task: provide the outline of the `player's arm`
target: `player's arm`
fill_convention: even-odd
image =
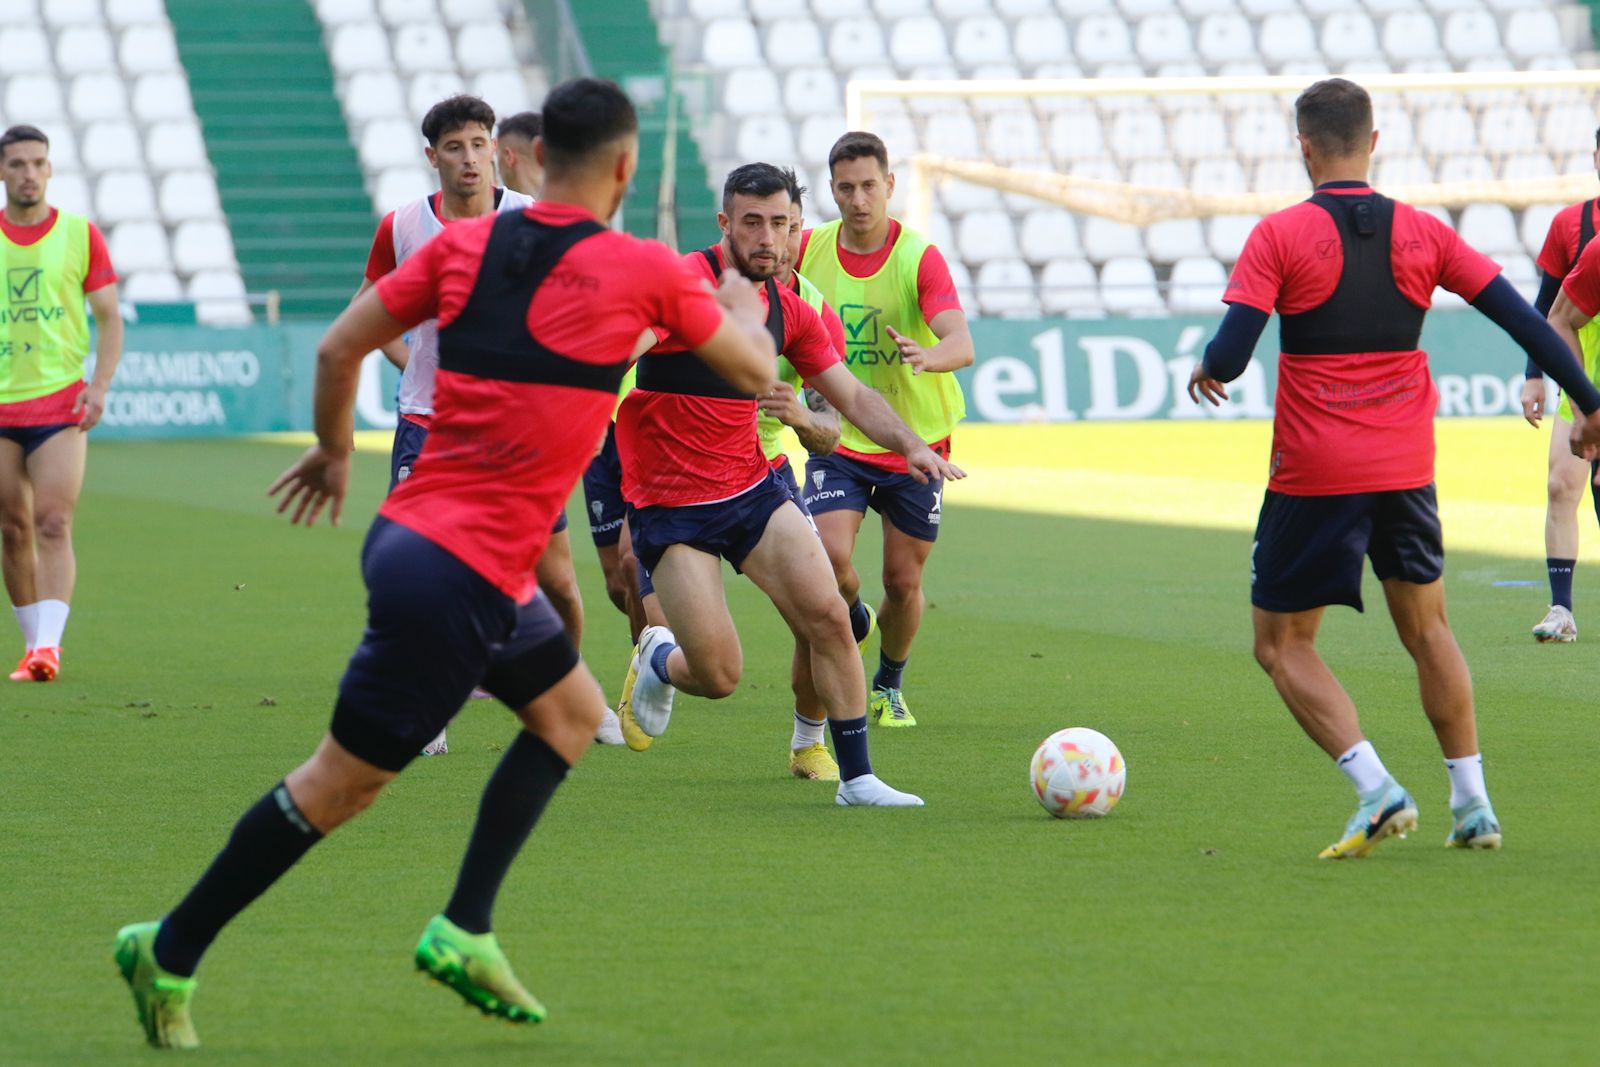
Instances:
[[[389,212],[381,219],[373,240],[361,284],[351,302],[360,297],[383,277],[397,269],[398,263],[393,237],[394,212]],[[384,343],[378,347],[389,361],[400,371],[404,371],[409,359],[409,349],[400,338],[386,338]]]
[[[899,416],[881,396],[854,376],[843,363],[836,362],[819,374],[814,375],[808,380],[835,408],[867,437],[879,445],[906,457],[909,472],[916,481],[924,484],[931,479],[959,479],[965,477],[965,472],[937,455]]]
[[[1525,367],[1525,379],[1520,400],[1525,419],[1533,426],[1538,426],[1546,411],[1547,399],[1547,389],[1542,369],[1530,358]],[[1542,316],[1548,316],[1560,294],[1561,278],[1542,270],[1540,289],[1534,303],[1535,310]]]
[[[86,433],[99,422],[104,410],[106,395],[122,355],[125,333],[115,283],[109,283],[86,293],[86,299],[96,325],[96,371],[75,402],[71,412],[78,417],[78,429]]]
[[[929,321],[929,328],[939,340],[933,347],[924,348],[889,326],[886,331],[899,347],[902,361],[913,368],[914,375],[929,372],[951,372],[970,365],[975,361],[975,349],[964,311],[953,308],[942,311]]]
[[[398,336],[377,347],[389,362],[398,370],[404,372],[409,360],[409,348],[402,338]],[[375,283],[371,278],[364,278],[353,299],[352,303],[370,289]]]
[[[1244,372],[1270,316],[1260,309],[1240,303],[1230,304],[1218,332],[1208,344],[1202,358],[1191,373],[1188,391],[1194,403],[1200,403],[1202,397],[1216,407],[1229,396],[1224,384],[1235,380]]]
[[[737,391],[758,395],[770,392],[776,382],[776,353],[771,336],[766,330],[766,311],[753,285],[736,272],[728,271],[723,273],[715,298],[725,311],[721,322],[708,340],[694,347],[695,353]]]
[[[815,387],[806,385],[799,392],[789,383],[780,379],[776,383],[772,391],[758,398],[758,404],[762,412],[775,417],[793,430],[803,446],[812,455],[830,454],[838,444],[841,427],[838,413]]]

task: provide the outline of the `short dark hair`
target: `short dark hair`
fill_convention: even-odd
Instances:
[[[546,97],[541,114],[541,136],[545,147],[547,163],[557,169],[579,166],[599,149],[639,130],[637,113],[626,93],[613,81],[589,77],[568,80],[556,86]]]
[[[493,132],[495,125],[495,114],[491,106],[481,98],[467,94],[458,94],[438,102],[429,109],[421,122],[421,132],[431,146],[436,146],[443,135],[473,124],[481,124],[487,132]]]
[[[742,195],[763,198],[782,192],[792,194],[793,173],[784,171],[769,163],[749,163],[736,168],[728,175],[723,187],[722,206],[724,213],[731,214],[730,209],[734,195]]]
[[[31,141],[44,143],[48,150],[49,140],[43,131],[36,127],[29,125],[14,125],[0,134],[0,158],[3,158],[6,150],[9,146],[15,143]]]
[[[524,111],[506,117],[500,120],[496,134],[497,138],[510,134],[526,138],[530,142],[540,134],[542,123],[540,113],[532,111]]]
[[[1343,78],[1330,78],[1315,83],[1300,94],[1295,102],[1296,128],[1312,145],[1319,154],[1335,157],[1347,157],[1360,151],[1373,131],[1373,113],[1371,99],[1367,91],[1355,83]]]
[[[803,201],[808,189],[799,182],[798,177],[793,168],[785,167],[780,170],[788,184],[788,189],[791,199],[797,208],[803,213]]]
[[[863,131],[850,131],[841,136],[830,149],[828,160],[830,176],[837,162],[848,161],[868,157],[875,158],[886,173],[889,166],[887,149],[883,141],[875,134]]]

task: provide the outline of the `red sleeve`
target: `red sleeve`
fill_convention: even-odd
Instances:
[[[397,268],[393,236],[394,212],[390,212],[383,217],[377,229],[369,254],[365,271],[365,279],[374,283]]]
[[[409,327],[432,318],[445,326],[463,310],[475,282],[496,216],[490,215],[453,224],[422,246],[403,263],[376,283],[379,297],[389,314]]]
[[[88,261],[83,288],[85,294],[92,292],[119,281],[110,259],[107,245],[100,229],[91,221],[88,225]]]
[[[1552,219],[1547,235],[1536,262],[1539,269],[1553,277],[1564,278],[1572,270],[1574,253],[1577,243],[1577,231],[1580,224],[1579,213],[1584,209],[1578,205],[1576,212],[1571,207],[1563,209]]]
[[[794,264],[795,269],[798,269],[800,264],[804,261],[805,254],[811,237],[814,231],[811,229],[807,229],[802,232],[800,246],[797,258]]]
[[[1487,256],[1471,247],[1451,228],[1433,216],[1419,211],[1414,216],[1432,245],[1436,256],[1438,285],[1471,303],[1500,272],[1500,266]]]
[[[1224,303],[1246,305],[1268,314],[1274,311],[1284,286],[1284,270],[1272,216],[1260,220],[1252,230],[1235,265],[1222,299]]]
[[[1562,284],[1562,290],[1573,304],[1587,316],[1593,317],[1600,313],[1600,239],[1589,243]]]
[[[961,310],[959,295],[945,259],[937,247],[930,244],[925,250],[919,263],[917,283],[920,309],[925,321],[931,322],[934,317],[945,310]]]
[[[821,310],[821,318],[829,339],[838,353],[843,354],[846,350],[846,343],[844,331],[840,317],[825,300]]]
[[[710,268],[698,253],[679,258],[662,244],[643,243],[641,278],[647,278],[655,283],[650,292],[652,318],[683,348],[692,350],[707,342],[722,324],[723,312],[708,284]],[[700,261],[698,270],[693,261]]]
[[[780,288],[779,293],[783,305],[784,327],[784,344],[782,352],[805,380],[811,380],[841,361],[840,349],[830,337],[830,331],[819,314],[799,296],[786,288]],[[843,334],[842,323],[838,328],[840,339]]]

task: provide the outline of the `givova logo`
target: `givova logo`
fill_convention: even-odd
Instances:
[[[805,501],[808,506],[815,501],[835,499],[842,499],[847,495],[845,490],[840,489],[828,490],[823,489],[827,471],[819,470],[811,473],[811,478],[815,491],[806,497]]]

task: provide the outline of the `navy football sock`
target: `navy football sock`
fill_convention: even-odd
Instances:
[[[451,899],[444,910],[445,917],[468,933],[481,934],[491,930],[492,909],[504,877],[556,790],[567,774],[570,766],[539,736],[523,730],[508,748],[484,789],[477,818]]]
[[[323,835],[310,825],[296,805],[282,781],[242,815],[222,851],[181,902],[162,920],[153,948],[159,966],[185,978],[193,974],[201,958],[221,929],[293,866]]]
[[[869,754],[866,717],[864,715],[852,720],[839,720],[830,718],[828,722],[842,782],[872,773]]]
[[[907,664],[908,660],[894,661],[880,651],[880,665],[874,677],[873,684],[873,689],[900,689],[902,684],[902,673]]]
[[[676,644],[667,643],[658,646],[652,654],[650,666],[659,679],[666,684],[672,685],[668,669],[667,660],[671,652],[677,648]]]
[[[853,637],[858,644],[866,638],[870,630],[871,620],[867,607],[858,596],[848,609]]]
[[[1566,559],[1546,558],[1552,605],[1564,607],[1570,611],[1572,607],[1572,590],[1574,575],[1575,559]]]

